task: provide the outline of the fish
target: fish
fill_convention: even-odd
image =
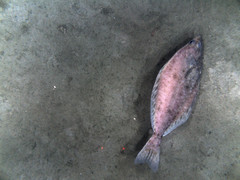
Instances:
[[[160,157],[160,145],[162,138],[187,121],[192,111],[193,106],[194,106],[199,89],[202,70],[203,64],[203,45],[201,36],[197,36],[190,41],[183,47],[176,52],[172,57],[160,70],[157,76],[152,90],[150,108],[150,116],[153,133],[152,135],[140,152],[138,154],[135,160],[135,164],[140,164],[147,163],[153,172],[156,172],[158,169]]]

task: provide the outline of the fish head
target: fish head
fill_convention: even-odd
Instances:
[[[195,59],[199,59],[201,57],[203,48],[202,45],[202,40],[201,36],[198,36],[193,39],[187,44],[188,48],[189,50],[190,48],[191,53],[194,57]]]

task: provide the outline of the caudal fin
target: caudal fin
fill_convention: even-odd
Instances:
[[[147,163],[150,168],[155,172],[158,170],[159,160],[160,152],[160,148],[159,143],[160,145],[160,139],[156,136],[153,135],[148,141],[142,149],[138,154],[135,160],[135,164],[140,164]]]

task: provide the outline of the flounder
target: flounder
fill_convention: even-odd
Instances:
[[[190,115],[199,89],[200,80],[202,68],[202,41],[200,36],[197,36],[175,53],[173,57],[169,60],[159,72],[155,81],[152,92],[151,99],[151,123],[153,131],[153,134],[146,144],[138,154],[135,160],[135,164],[147,163],[151,169],[155,172],[157,171],[159,163],[160,149],[160,143],[162,138],[181,125],[186,122]]]

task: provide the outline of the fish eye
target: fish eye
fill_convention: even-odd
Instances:
[[[188,43],[191,44],[192,44],[196,41],[194,40],[192,40]]]

